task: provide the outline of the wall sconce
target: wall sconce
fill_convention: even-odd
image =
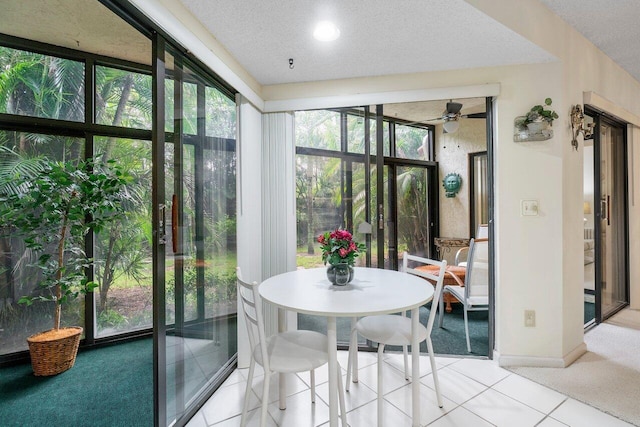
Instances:
[[[571,123],[573,139],[572,138],[571,144],[576,151],[578,148],[577,136],[581,133],[583,134],[583,138],[586,139],[590,138],[593,134],[595,124],[594,122],[585,124],[584,119],[584,115],[582,109],[580,105],[576,105],[572,107],[571,114]]]

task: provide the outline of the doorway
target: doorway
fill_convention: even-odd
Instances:
[[[443,217],[446,235],[460,237],[459,241],[466,241],[475,236],[475,230],[468,230],[471,223],[489,223],[491,200],[490,167],[490,122],[487,112],[491,111],[491,99],[468,99],[433,101],[295,112],[296,162],[297,268],[323,267],[316,241],[319,234],[341,227],[351,231],[358,242],[366,243],[367,252],[356,260],[356,265],[398,270],[404,252],[435,259],[443,256],[436,248],[437,237],[443,235]],[[474,355],[490,356],[492,329],[490,316],[485,313],[477,319],[481,352]],[[464,184],[458,195],[446,195],[441,185],[445,173],[459,173]],[[458,341],[451,330],[441,329],[446,345],[435,349],[442,354],[467,354],[465,349],[452,350],[455,346],[447,345]],[[298,328],[323,331],[322,320],[298,314]],[[338,340],[346,346],[349,338],[350,323],[347,318],[342,326],[338,321]],[[462,309],[447,315],[462,325]],[[469,166],[470,153],[478,154],[478,161]],[[470,217],[470,203],[474,203],[474,222]],[[371,349],[370,343],[361,341],[359,347]]]
[[[584,203],[585,225],[584,235],[585,243],[585,326],[602,322],[629,304],[628,262],[627,177],[627,158],[626,125],[594,110],[586,109],[586,119],[595,121],[595,129],[592,142],[585,142],[585,198]]]

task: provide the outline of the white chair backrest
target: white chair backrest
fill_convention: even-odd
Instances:
[[[430,259],[411,255],[405,252],[403,256],[403,271],[407,273],[419,276],[428,280],[435,284],[434,295],[431,304],[431,308],[427,324],[427,332],[430,335],[435,320],[435,316],[441,295],[445,272],[447,264],[446,260],[440,261]],[[438,274],[431,274],[431,273],[413,268],[415,263],[419,263],[423,265],[432,265],[438,267]],[[412,262],[410,267],[409,264],[410,260]]]
[[[489,233],[488,224],[479,224],[477,228],[475,239],[484,239],[489,237]]]
[[[241,299],[243,315],[245,319],[252,353],[255,350],[256,346],[260,344],[262,358],[265,370],[269,370],[268,359],[267,346],[263,344],[266,340],[264,329],[264,323],[262,309],[262,302],[258,290],[258,283],[254,281],[253,283],[243,282],[241,272],[239,267],[237,267],[237,277],[238,295]]]
[[[465,281],[465,298],[478,297],[484,297],[488,296],[489,286],[489,260],[488,239],[471,239],[470,244],[467,261]]]

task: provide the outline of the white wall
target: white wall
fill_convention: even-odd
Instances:
[[[262,170],[262,114],[242,96],[238,95],[236,99],[238,123],[237,148],[238,159],[236,167],[237,173],[237,185],[236,189],[237,211],[237,265],[242,269],[242,279],[249,282],[262,280],[262,189],[259,183]],[[247,332],[243,317],[239,315],[238,324],[238,367],[249,367],[250,354]],[[238,300],[238,313],[243,313]]]

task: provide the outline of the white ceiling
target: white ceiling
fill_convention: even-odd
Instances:
[[[364,2],[332,0],[180,0],[250,73],[263,85],[286,83],[503,65],[545,62],[554,60],[553,56],[479,11],[463,0],[368,0]],[[640,82],[640,0],[539,0],[580,32]],[[334,21],[341,30],[341,37],[333,43],[323,43],[312,39],[313,24],[325,19]],[[291,71],[288,66],[288,58],[294,58],[295,68]]]
[[[463,0],[370,0],[364,1],[322,0],[180,0],[259,83],[263,85],[418,72],[554,61],[553,56],[476,9]],[[312,35],[314,24],[321,20],[332,20],[339,28],[342,34],[337,41],[329,43],[316,41]],[[289,57],[294,59],[295,69],[289,69]]]
[[[640,18],[640,0],[539,0],[604,52],[609,57],[633,76],[636,80],[640,81],[640,26],[638,22]]]

